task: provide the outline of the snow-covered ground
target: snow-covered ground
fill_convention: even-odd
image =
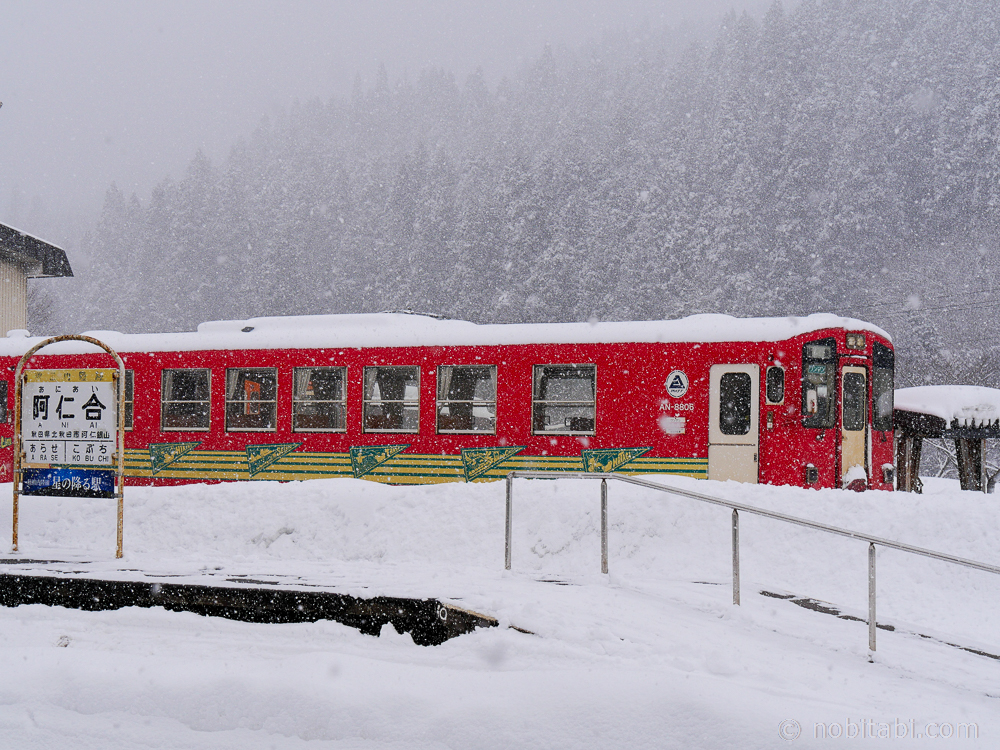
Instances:
[[[897,629],[879,631],[878,652],[869,663],[866,625],[758,594],[761,590],[823,600],[850,615],[867,616],[867,545],[746,515],[741,518],[742,607],[731,605],[730,516],[726,510],[615,483],[609,484],[610,575],[599,574],[599,485],[591,480],[519,481],[515,484],[513,571],[503,571],[504,483],[403,488],[339,479],[284,484],[262,483],[127,489],[124,562],[113,560],[115,516],[111,501],[24,498],[21,507],[21,557],[85,561],[72,567],[98,577],[167,574],[210,582],[241,575],[296,584],[321,584],[352,593],[442,598],[499,618],[502,627],[480,630],[435,647],[419,647],[387,626],[377,639],[332,622],[263,626],[152,609],[85,612],[36,605],[0,610],[0,748],[421,748],[425,747],[736,748],[928,743],[933,747],[1000,747],[1000,661],[955,646],[1000,654],[1000,577],[883,549],[878,556],[878,620]],[[665,478],[662,482],[995,564],[1000,525],[996,496],[962,492],[951,481],[927,479],[925,494],[802,490]],[[0,531],[9,535],[9,503],[5,501]]]

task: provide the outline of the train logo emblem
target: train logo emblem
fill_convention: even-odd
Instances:
[[[153,476],[192,451],[200,445],[200,442],[187,442],[185,443],[158,443],[149,445],[149,451],[151,470]]]
[[[679,398],[683,396],[687,393],[689,386],[688,378],[684,372],[679,370],[673,370],[667,377],[665,384],[668,395],[674,398]]]
[[[524,449],[524,446],[511,446],[507,447],[461,448],[461,457],[465,470],[466,481],[470,482],[488,472]]]

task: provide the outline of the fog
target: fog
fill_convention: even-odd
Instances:
[[[697,4],[698,19],[690,18],[692,4],[679,0],[483,1],[291,2],[175,1],[167,3],[41,1],[26,3],[4,0],[0,5],[3,40],[0,57],[0,219],[30,232],[56,234],[52,241],[71,242],[97,214],[109,185],[145,198],[153,186],[168,176],[178,176],[199,148],[214,161],[224,157],[232,143],[266,117],[298,100],[348,95],[357,77],[369,82],[383,64],[391,80],[413,76],[429,66],[452,71],[460,81],[479,67],[493,84],[539,54],[546,44],[576,46],[609,30],[637,30],[696,21],[706,28],[734,3],[714,0]],[[758,11],[765,2],[741,3]]]

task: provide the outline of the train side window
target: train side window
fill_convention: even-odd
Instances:
[[[8,383],[4,380],[0,380],[0,424],[7,422],[9,414],[8,413]]]
[[[364,368],[363,421],[364,432],[403,432],[416,433],[419,429],[419,366],[373,366]]]
[[[496,366],[439,366],[437,373],[437,433],[485,433],[494,434],[496,430]]]
[[[874,341],[872,349],[873,365],[873,429],[880,431],[887,431],[893,428],[894,357],[893,349]]]
[[[226,431],[272,431],[276,429],[277,370],[273,368],[228,368],[226,372]]]
[[[767,369],[765,393],[767,403],[772,404],[780,404],[784,401],[785,378],[785,373],[783,368],[779,366],[772,366]]]
[[[533,389],[532,433],[539,434],[591,435],[595,433],[596,419],[596,364],[569,364],[565,365],[534,365]]]
[[[749,432],[752,421],[752,405],[753,393],[751,376],[745,372],[730,372],[722,374],[719,385],[720,393],[719,428],[723,435],[745,435]]]
[[[207,431],[210,425],[210,369],[166,369],[162,370],[161,393],[161,431]]]
[[[125,374],[123,396],[124,426],[126,430],[133,430],[134,408],[134,370],[126,369]]]
[[[293,405],[293,431],[302,432],[342,432],[346,430],[346,367],[313,367],[309,368],[294,368]]]
[[[829,428],[834,426],[836,417],[835,405],[836,401],[836,342],[832,337],[806,343],[803,347],[802,374],[802,406],[803,426],[814,428]]]

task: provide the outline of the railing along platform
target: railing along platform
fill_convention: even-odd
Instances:
[[[704,494],[678,488],[623,474],[575,472],[513,471],[506,476],[505,570],[511,567],[512,507],[514,478],[557,479],[601,479],[601,571],[608,574],[608,540],[607,481],[611,480],[683,497],[730,509],[732,513],[731,527],[733,598],[734,605],[740,605],[739,516],[742,512],[868,543],[868,616],[869,650],[876,651],[876,545],[999,575],[1000,567],[871,535],[821,523]]]

